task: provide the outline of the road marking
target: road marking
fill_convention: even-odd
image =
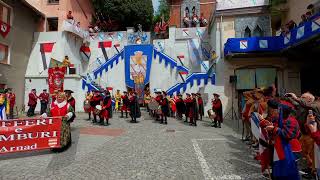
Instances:
[[[192,139],[193,146],[201,167],[203,174],[205,180],[238,180],[250,178],[258,178],[265,177],[260,173],[256,173],[249,175],[238,175],[234,174],[219,176],[212,176],[212,174],[208,165],[201,150],[197,141],[228,141],[227,139],[223,138],[207,138],[202,139]],[[255,167],[260,167],[259,165],[248,162],[244,162],[243,160],[236,158],[235,159]]]
[[[201,167],[205,180],[212,180],[213,178],[209,167],[204,157],[204,155],[203,155],[199,146],[196,139],[192,139],[191,141],[192,141],[195,152],[200,163]]]

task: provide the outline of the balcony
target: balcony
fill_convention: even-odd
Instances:
[[[295,28],[284,35],[271,37],[263,37],[241,38],[229,38],[225,44],[224,53],[226,57],[239,56],[254,54],[261,55],[266,55],[270,54],[272,55],[279,54],[286,51],[290,50],[299,46],[307,44],[312,41],[312,42],[316,41],[320,39],[320,12],[312,17],[309,21]]]

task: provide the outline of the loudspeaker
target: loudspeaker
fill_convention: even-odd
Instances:
[[[230,75],[229,82],[230,83],[236,83],[237,81],[237,76],[235,75],[231,76]]]

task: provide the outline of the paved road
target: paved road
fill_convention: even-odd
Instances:
[[[117,180],[128,179],[164,180],[168,179],[185,180],[204,180],[215,179],[219,180],[238,179],[262,179],[259,166],[246,146],[240,140],[239,135],[234,132],[231,128],[224,126],[220,129],[211,128],[209,123],[205,121],[199,122],[197,127],[189,126],[178,120],[172,119],[168,119],[168,125],[162,125],[152,120],[148,115],[144,114],[139,123],[135,124],[129,123],[129,119],[121,119],[117,117],[113,118],[110,126],[104,127],[93,125],[89,122],[85,120],[87,118],[85,114],[79,114],[77,119],[72,125],[72,132],[73,144],[68,150],[62,153],[53,153],[49,151],[34,152],[5,155],[0,156],[0,178],[5,180],[14,179],[103,179]]]

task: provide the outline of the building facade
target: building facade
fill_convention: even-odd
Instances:
[[[46,15],[46,31],[62,31],[63,21],[67,19],[66,18],[67,15],[69,11],[71,11],[75,21],[75,23],[80,22],[80,27],[85,28],[87,28],[92,20],[92,16],[94,15],[94,10],[91,1],[87,0],[27,0],[27,1],[40,11]]]
[[[184,27],[183,23],[183,19],[185,18],[187,11],[191,17],[193,12],[193,9],[195,9],[195,14],[200,18],[202,14],[208,21],[213,17],[214,9],[215,11],[216,0],[168,0],[168,1],[170,8],[170,18],[169,22],[170,26],[176,26],[177,28]]]
[[[12,88],[14,93],[16,93],[16,104],[19,110],[23,107],[24,101],[24,76],[26,71],[29,58],[33,46],[34,36],[34,32],[42,28],[44,17],[44,15],[35,9],[26,2],[24,1],[18,1],[4,0],[0,1],[1,15],[2,29],[4,23],[8,24],[7,28],[10,27],[8,32],[6,36],[0,35],[0,88]]]

